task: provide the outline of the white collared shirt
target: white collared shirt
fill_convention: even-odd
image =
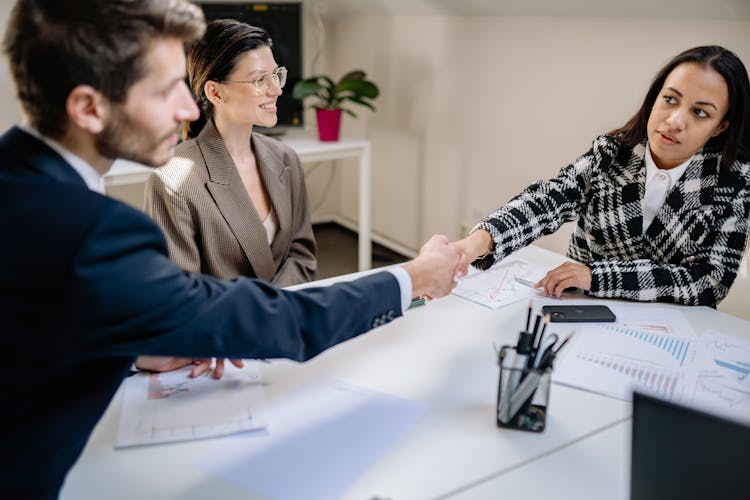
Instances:
[[[101,194],[105,194],[103,179],[101,175],[89,164],[56,141],[45,136],[29,125],[22,124],[18,126],[25,132],[42,141],[61,156],[82,178],[90,190]]]
[[[660,169],[654,162],[647,142],[645,156],[646,176],[644,197],[642,202],[643,216],[643,232],[645,233],[663,204],[667,195],[676,184],[685,172],[693,156],[678,166],[671,169]]]

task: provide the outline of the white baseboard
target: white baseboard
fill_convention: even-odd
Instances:
[[[410,258],[416,257],[418,252],[382,235],[372,232],[371,237],[372,241],[381,245],[393,251]],[[338,215],[321,215],[312,218],[312,224],[334,223],[339,225],[356,233],[358,232],[358,223]]]

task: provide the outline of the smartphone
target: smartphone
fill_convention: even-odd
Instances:
[[[547,305],[542,307],[542,315],[550,314],[550,322],[612,322],[616,321],[616,317],[612,311],[606,306],[602,305]]]

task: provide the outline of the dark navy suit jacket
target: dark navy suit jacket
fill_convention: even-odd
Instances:
[[[0,497],[19,494],[55,498],[68,471],[79,455],[92,430],[138,354],[196,357],[289,358],[302,361],[401,314],[398,282],[390,273],[380,273],[352,282],[294,292],[280,290],[263,281],[241,278],[229,281],[183,272],[168,260],[166,243],[158,227],[144,214],[110,198],[90,191],[75,170],[42,142],[15,127],[0,137],[0,341],[3,357],[0,374]]]

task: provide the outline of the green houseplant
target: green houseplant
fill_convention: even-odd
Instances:
[[[347,73],[336,83],[328,75],[318,75],[296,82],[292,94],[295,99],[302,100],[310,97],[315,98],[312,106],[316,109],[319,136],[321,141],[337,141],[339,135],[341,115],[342,111],[356,118],[355,112],[341,106],[347,101],[364,106],[375,111],[372,101],[379,95],[379,90],[376,84],[368,80],[364,71],[360,70],[355,70]]]

